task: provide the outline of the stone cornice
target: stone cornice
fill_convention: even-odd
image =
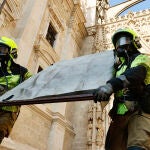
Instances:
[[[73,0],[64,0],[62,1],[66,1],[68,5],[68,6],[70,9],[71,11],[73,7],[73,4],[74,6]]]
[[[57,23],[55,24],[59,27],[58,30],[59,28],[62,32],[64,29],[64,28],[60,20],[52,7],[49,5],[48,9],[49,8],[50,15],[52,19]]]
[[[61,0],[63,1],[57,0],[51,0],[53,1],[49,2],[49,5],[48,5],[50,13],[51,19],[55,21],[57,26],[59,26],[59,27],[61,30],[62,31],[64,30],[65,26],[67,23],[70,17],[70,15],[74,6],[73,0]]]
[[[23,107],[31,110],[37,113],[42,117],[48,119],[46,120],[52,121],[52,114],[46,111],[48,110],[44,109],[46,110],[42,109],[43,108],[39,106],[41,105],[29,105],[27,106],[23,106]],[[44,106],[44,108],[45,108],[45,107]]]
[[[80,7],[80,4],[78,3],[73,5],[75,6],[74,7],[71,14],[69,22],[68,27],[69,28],[72,30],[69,30],[73,32],[71,33],[79,48],[81,45],[81,43],[83,39],[87,36],[87,32],[86,28],[84,24],[85,22],[85,18],[82,11]]]
[[[5,4],[3,10],[2,8],[2,12],[3,16],[5,16],[2,21],[2,23],[1,27],[7,27],[5,26],[12,24],[10,25],[15,25],[17,19],[19,19],[21,14],[21,10],[20,3],[22,3],[16,0],[11,1],[13,0],[7,0]]]
[[[83,23],[79,23],[78,25],[80,30],[80,33],[84,39],[85,35],[86,37],[88,33],[86,28],[84,24]]]
[[[21,14],[20,5],[21,2],[17,1],[19,0],[12,0],[14,1],[10,0],[7,0],[7,2],[9,6],[11,9],[11,10],[13,13],[14,20],[19,19]]]
[[[46,119],[52,123],[52,122],[55,123],[56,123],[66,128],[64,129],[68,131],[72,134],[75,135],[73,127],[71,123],[72,122],[67,121],[64,116],[57,112],[53,112],[49,109],[45,107],[45,104],[43,108],[41,104],[40,106],[39,104],[37,105],[32,105],[24,106],[24,107],[33,111],[37,113],[42,117]]]
[[[20,10],[19,4],[20,5],[18,1],[14,0],[13,1],[11,0],[7,0],[5,6],[4,5],[4,9],[8,14],[8,15],[12,17],[13,20],[19,19],[21,11]]]
[[[68,122],[70,121],[66,120],[64,116],[57,112],[53,112],[48,109],[47,108],[47,112],[51,114],[53,118],[52,122],[53,120],[53,123],[55,123],[64,127],[65,129],[66,130],[74,136],[75,134],[74,129],[71,123],[72,122]]]
[[[82,35],[84,38],[87,34],[87,32],[84,22],[85,24],[86,20],[80,6],[80,4],[75,4],[75,11],[77,15],[79,30],[80,28],[80,33],[82,33]]]
[[[80,6],[80,4],[75,4],[75,7],[74,5],[76,13],[78,17],[80,23],[85,23],[86,21],[86,20]]]

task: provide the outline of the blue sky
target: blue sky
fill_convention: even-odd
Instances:
[[[141,2],[138,4],[137,4],[134,6],[125,11],[123,14],[127,13],[129,11],[137,12],[138,11],[146,9],[150,9],[150,0],[146,0],[142,2]],[[109,0],[110,6],[113,6],[126,1],[128,0]]]

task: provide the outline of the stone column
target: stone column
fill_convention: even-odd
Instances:
[[[105,120],[102,120],[102,112],[101,105],[98,101],[98,103],[94,103],[92,102],[89,107],[88,114],[88,124],[87,137],[88,141],[87,146],[88,144],[88,150],[101,150],[103,147],[104,136],[103,121]]]
[[[96,148],[96,103],[94,103],[93,106],[93,126],[92,131],[93,129],[92,136],[92,149],[90,150],[95,150]]]
[[[87,140],[88,144],[87,142],[88,148],[88,150],[95,150],[96,148],[96,104],[92,102],[91,102],[89,106],[88,115],[88,125],[87,136],[88,142]]]
[[[18,20],[17,25],[13,33],[13,37],[15,37],[18,44],[19,49],[17,62],[21,63],[23,66],[27,66],[29,61],[30,56],[32,51],[35,40],[40,26],[41,21],[43,17],[47,4],[47,0],[41,0],[43,1],[35,0],[27,0],[24,8],[22,17],[23,19]]]
[[[100,149],[103,145],[104,134],[104,130],[102,124],[103,126],[102,113],[101,105],[98,101],[96,109],[96,145],[98,150],[100,150]]]
[[[48,150],[63,150],[63,144],[64,140],[65,130],[64,126],[60,123],[56,122],[53,122],[50,132],[50,134],[48,142]]]
[[[62,116],[59,114],[57,113],[53,115],[53,123],[52,123],[49,135],[48,142],[48,149],[46,150],[58,150],[71,149],[71,143],[74,136],[75,135],[74,132],[72,125]]]

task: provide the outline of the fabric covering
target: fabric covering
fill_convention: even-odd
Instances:
[[[39,73],[36,74],[19,85],[2,96],[0,98],[0,102],[2,102],[2,100],[14,95],[13,97],[9,99],[9,101],[18,100],[28,99],[32,99],[37,97],[44,96],[54,95],[78,91],[93,89],[97,88],[101,85],[105,84],[107,80],[109,80],[112,76],[113,67],[114,61],[114,55],[112,50],[111,50],[103,52],[87,55],[68,60],[60,61],[48,67]]]

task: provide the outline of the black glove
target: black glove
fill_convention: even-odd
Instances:
[[[101,86],[94,91],[93,96],[94,96],[94,100],[95,102],[100,101],[98,102],[103,101],[108,101],[109,98],[113,92],[113,91],[112,87],[110,83],[106,83],[108,84]]]

